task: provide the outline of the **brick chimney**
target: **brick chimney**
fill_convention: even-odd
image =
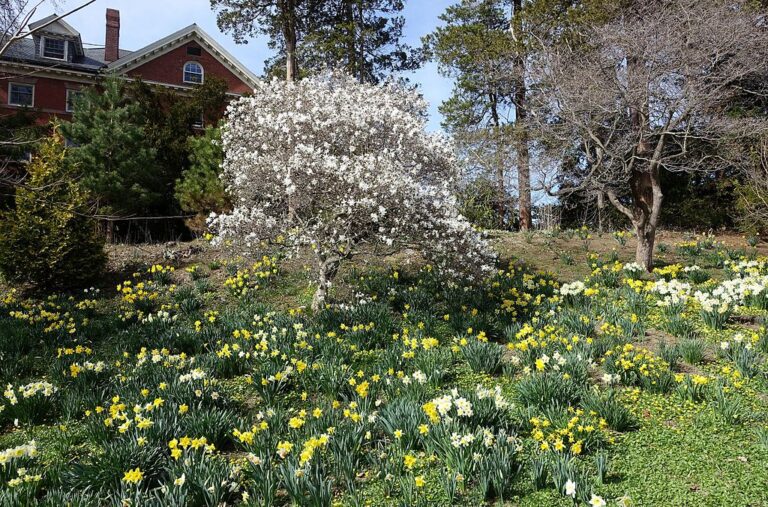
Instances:
[[[118,10],[108,8],[106,11],[106,27],[105,50],[105,62],[112,62],[119,59],[120,18],[120,14]]]

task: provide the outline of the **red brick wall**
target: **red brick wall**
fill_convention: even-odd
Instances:
[[[182,86],[191,86],[183,81],[183,69],[185,62],[196,61],[203,65],[205,77],[216,76],[228,82],[230,92],[241,94],[251,92],[251,87],[244,82],[196,42],[190,42],[148,62],[130,71],[126,74],[131,77],[140,77],[144,80]],[[187,55],[187,46],[195,46],[203,48],[201,56]]]
[[[39,113],[41,122],[47,122],[54,116],[70,120],[71,115],[66,112],[66,90],[70,88],[81,89],[89,85],[42,77],[25,76],[16,78],[8,74],[0,76],[0,114],[7,114],[16,112],[21,108],[8,105],[9,83],[15,82],[34,85],[34,105],[33,110]]]

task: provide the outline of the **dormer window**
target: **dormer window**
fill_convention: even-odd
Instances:
[[[67,54],[67,45],[66,40],[46,37],[42,37],[42,57],[60,60],[66,60]]]
[[[202,84],[204,81],[204,72],[203,68],[199,63],[195,62],[189,62],[184,65],[183,82],[185,83],[198,84]]]

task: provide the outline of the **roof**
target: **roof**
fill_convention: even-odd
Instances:
[[[80,33],[76,30],[63,19],[55,14],[51,14],[51,15],[29,24],[29,30],[35,30],[42,26],[45,26],[45,31],[63,34],[64,35],[69,35],[73,37],[80,37]]]
[[[119,50],[119,59],[111,63],[104,60],[105,49],[101,47],[87,47],[82,49],[82,54],[74,54],[70,62],[53,60],[39,56],[36,50],[38,37],[22,39],[13,44],[0,60],[11,61],[58,69],[71,70],[94,74],[102,72],[111,72],[120,73],[125,72],[161,55],[193,39],[205,47],[207,51],[251,87],[255,86],[259,78],[242,64],[232,55],[195,23],[137,51]],[[45,33],[50,26],[53,32],[79,39],[80,35],[61,19],[46,27]],[[50,16],[30,25],[31,30],[51,20]]]
[[[30,38],[24,38],[14,43],[9,47],[7,52],[2,56],[2,60],[8,60],[23,63],[27,63],[40,66],[72,70],[77,70],[92,73],[96,73],[101,69],[105,67],[106,63],[103,59],[104,53],[103,49],[95,51],[90,49],[86,49],[83,56],[74,55],[71,62],[53,60],[39,56],[36,50],[36,43],[34,39]]]
[[[109,64],[105,59],[105,47],[92,47],[90,48],[84,48],[85,55],[91,59],[101,62],[105,66]],[[119,57],[122,58],[133,53],[133,51],[123,49],[119,49]]]
[[[108,69],[112,71],[126,70],[136,66],[156,55],[162,54],[180,45],[189,39],[195,38],[205,46],[218,59],[242,78],[247,83],[252,86],[260,79],[247,68],[195,23],[145,47],[120,58],[108,65]]]

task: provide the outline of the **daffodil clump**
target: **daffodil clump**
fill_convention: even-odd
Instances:
[[[176,291],[176,285],[171,283],[172,279],[171,275],[173,272],[172,268],[160,265],[151,266],[145,273],[133,273],[132,278],[117,285],[117,291],[120,295],[124,307],[120,317],[126,321],[143,320],[159,309],[166,312],[172,306],[163,306],[170,304],[170,296]]]
[[[254,263],[248,268],[239,270],[232,276],[225,280],[225,286],[234,297],[241,298],[246,298],[251,297],[261,289],[268,285],[269,281],[278,274],[277,258],[273,257],[263,256],[262,259]]]
[[[575,409],[569,412],[570,417],[565,417],[560,421],[551,421],[545,417],[534,417],[529,420],[532,427],[531,437],[538,445],[538,450],[544,452],[551,451],[578,456],[585,452],[595,451],[605,439],[604,432],[609,428],[606,420],[602,418],[597,418],[579,409]]]
[[[664,388],[659,383],[664,381],[670,374],[669,365],[663,360],[647,349],[629,343],[607,351],[601,360],[606,371],[618,375],[624,385],[629,386],[640,385],[649,389]]]
[[[677,278],[681,272],[684,267],[680,264],[671,264],[666,266],[654,268],[652,273],[657,277],[669,281]]]

